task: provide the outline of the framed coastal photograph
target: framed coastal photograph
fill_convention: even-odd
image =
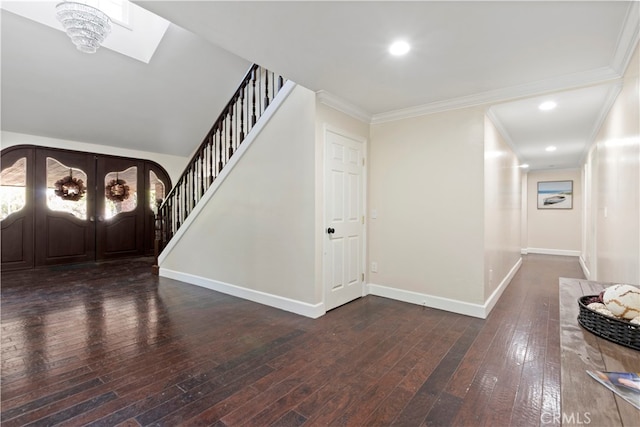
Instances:
[[[572,209],[573,201],[573,183],[572,179],[567,181],[548,181],[538,182],[537,187],[537,205],[538,209]]]

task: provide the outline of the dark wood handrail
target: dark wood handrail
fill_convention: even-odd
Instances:
[[[162,250],[180,227],[230,159],[284,84],[284,78],[254,63],[249,69],[233,95],[220,114],[185,168],[181,176],[158,209],[157,228],[158,251]]]

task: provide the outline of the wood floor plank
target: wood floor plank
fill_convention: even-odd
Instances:
[[[161,411],[154,411],[153,417],[147,417],[143,414],[135,419],[142,425],[148,425],[152,423],[159,425],[177,425],[184,420],[196,416],[216,404],[232,396],[243,389],[251,386],[251,384],[267,375],[274,370],[270,367],[263,365],[257,368],[247,372],[243,375],[238,377],[235,381],[222,385],[213,382],[202,384],[190,391],[185,393],[180,399],[176,398],[162,405]]]
[[[421,386],[396,419],[393,424],[401,426],[406,425],[421,425],[437,401],[459,365],[461,360],[464,356],[475,339],[480,329],[479,324],[468,319],[461,319],[468,321],[464,322],[458,321],[459,327],[450,330],[460,334],[445,356],[441,359],[433,371]]]
[[[537,301],[536,308],[531,316],[533,320],[532,325],[528,333],[529,337],[527,349],[521,374],[517,387],[517,393],[512,407],[510,425],[529,425],[541,419],[544,374],[546,359],[546,339],[549,307],[548,298]]]
[[[49,426],[58,424],[61,422],[73,417],[90,409],[101,405],[116,398],[115,393],[109,392],[70,406],[62,410],[33,422],[24,425],[31,426]],[[6,426],[11,426],[11,423],[7,423]]]
[[[300,414],[294,411],[289,411],[285,414],[278,420],[271,425],[271,427],[295,427],[302,426],[306,422],[306,418]]]
[[[1,421],[5,423],[9,420],[18,416],[35,410],[40,409],[53,403],[86,390],[93,388],[103,383],[99,379],[95,378],[78,385],[44,396],[8,410],[4,407],[3,409]]]

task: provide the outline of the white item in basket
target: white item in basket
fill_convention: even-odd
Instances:
[[[611,311],[606,308],[600,308],[595,310],[596,312],[606,316],[609,317],[615,318],[616,317]]]
[[[618,284],[609,287],[605,290],[602,298],[607,309],[612,312],[615,316],[630,320],[636,317],[640,316],[640,288],[630,285],[622,284]]]

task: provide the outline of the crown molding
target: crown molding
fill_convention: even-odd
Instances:
[[[469,107],[496,102],[501,102],[517,98],[531,96],[561,90],[565,90],[600,83],[611,80],[617,79],[621,76],[610,67],[604,67],[594,70],[566,75],[510,87],[480,93],[422,105],[373,115],[371,123],[375,124],[404,119],[428,114]]]
[[[640,39],[640,2],[636,1],[631,1],[630,5],[616,46],[616,50],[611,61],[611,66],[621,77],[626,70],[637,45]]]
[[[367,123],[371,123],[372,115],[363,109],[339,97],[324,90],[316,92],[318,101],[325,105],[344,113],[360,121]]]
[[[622,80],[619,80],[612,84],[611,84],[604,102],[596,120],[594,122],[593,128],[581,155],[580,159],[580,163],[583,163],[599,131],[623,86]],[[492,108],[488,108],[485,115],[487,115],[506,142],[516,155],[521,162],[522,160],[522,156],[513,140],[501,121]]]
[[[322,103],[366,123],[375,124],[404,119],[457,109],[504,101],[552,92],[599,84],[618,79],[623,75],[640,40],[640,1],[632,1],[629,6],[622,29],[619,36],[616,50],[611,59],[610,65],[593,70],[560,76],[515,86],[420,105],[376,114],[372,114],[337,96],[323,90],[317,92],[318,100]],[[507,134],[502,134],[513,149],[513,144]],[[494,121],[501,133],[505,130],[499,122]],[[607,112],[612,105],[607,105],[605,109]],[[492,120],[497,119],[493,115]]]
[[[503,138],[514,153],[518,159],[521,164],[522,161],[522,156],[513,140],[501,121],[499,119],[492,108],[489,108],[486,113],[486,114],[498,131]]]

